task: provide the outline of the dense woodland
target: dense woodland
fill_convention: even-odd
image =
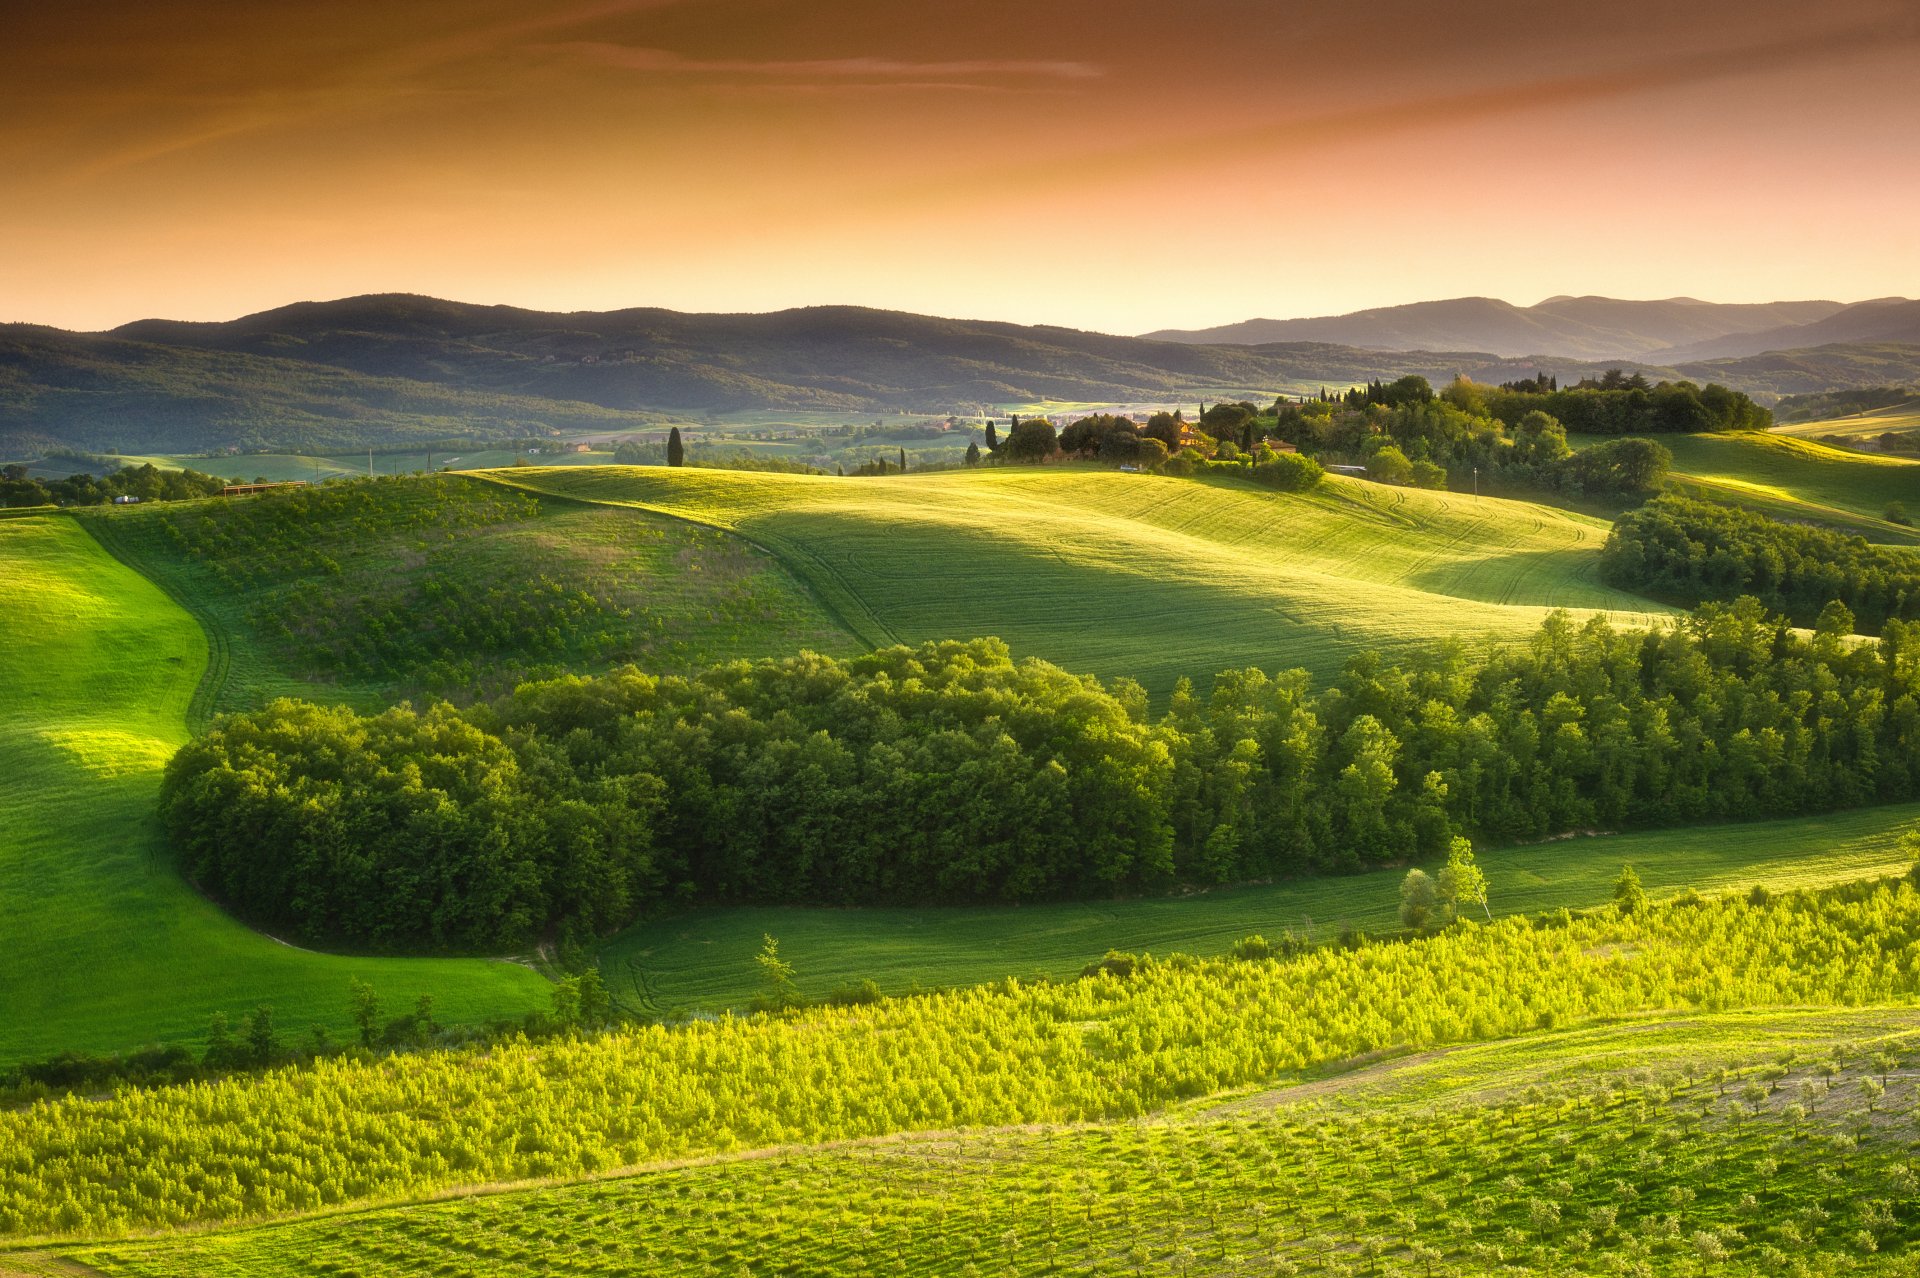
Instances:
[[[1861,633],[1877,634],[1889,620],[1912,621],[1920,617],[1920,560],[1911,551],[1872,545],[1860,537],[1820,528],[1780,522],[1741,508],[1666,495],[1622,516],[1615,524],[1603,551],[1602,574],[1612,585],[1687,605],[1751,595],[1801,625],[1814,625],[1835,600],[1849,612]]]
[[[1574,829],[1826,810],[1920,795],[1920,628],[1889,622],[1879,642],[1856,646],[1838,609],[1807,639],[1747,599],[1644,634],[1553,616],[1526,647],[1475,658],[1456,650],[1401,667],[1362,657],[1325,689],[1300,672],[1227,671],[1204,698],[1183,684],[1159,716],[1130,679],[1104,685],[1033,659],[1016,663],[995,639],[893,648],[843,661],[816,656],[720,666],[690,679],[627,672],[527,685],[505,700],[467,711],[400,707],[372,717],[288,701],[226,720],[178,753],[166,772],[162,811],[187,874],[247,916],[278,931],[383,948],[514,949],[549,933],[605,931],[657,906],[704,901],[855,903],[1014,901],[1362,868],[1443,850],[1453,836],[1533,837]]]

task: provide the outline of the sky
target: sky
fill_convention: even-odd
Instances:
[[[1744,301],[1920,295],[1920,6],[1913,0],[1370,0],[1365,4],[1291,0],[467,0],[285,0],[239,7],[224,0],[76,0],[9,13],[0,47],[0,319],[97,330],[147,316],[217,320],[298,300],[398,291],[567,311],[643,306],[738,312],[838,302],[1121,332],[1322,314],[1441,297],[1486,294],[1525,305],[1559,293]]]

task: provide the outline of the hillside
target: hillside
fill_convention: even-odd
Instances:
[[[864,479],[585,466],[483,472],[499,482],[585,501],[630,505],[726,528],[772,550],[869,645],[986,634],[1079,672],[1131,676],[1161,696],[1183,675],[1201,680],[1233,666],[1305,667],[1324,675],[1365,648],[1393,652],[1447,638],[1466,640],[1524,635],[1552,608],[1608,610],[1630,625],[1660,610],[1645,601],[1601,586],[1595,576],[1604,523],[1524,502],[1392,488],[1331,476],[1313,494],[1280,496],[1233,480],[1201,481],[1066,467],[949,472]]]
[[[236,1020],[260,1003],[272,1003],[284,1027],[303,1036],[314,1023],[347,1032],[349,980],[365,978],[397,1002],[430,993],[449,1022],[518,1014],[546,1003],[546,982],[527,967],[502,962],[347,958],[309,954],[250,931],[193,891],[172,870],[154,812],[161,768],[187,736],[186,712],[208,658],[208,643],[192,619],[150,583],[109,556],[73,518],[42,516],[0,520],[0,554],[8,585],[7,607],[0,609],[0,766],[9,781],[0,791],[0,924],[8,938],[7,980],[0,981],[0,1064],[71,1050],[118,1050],[160,1040],[195,1041],[216,1011]]]
[[[1720,336],[1689,342],[1675,342],[1670,348],[1649,353],[1649,358],[1675,362],[1731,358],[1776,351],[1802,350],[1832,345],[1920,344],[1920,302],[1899,297],[1861,302],[1817,318],[1746,331],[1730,331]]]
[[[1915,1135],[1909,1065],[1919,1029],[1909,1009],[1650,1017],[1431,1052],[1399,1052],[1131,1121],[941,1131],[666,1164],[619,1176],[221,1232],[76,1249],[62,1254],[126,1278],[258,1278],[446,1272],[516,1278],[557,1272],[834,1275],[877,1271],[946,1274],[1419,1275],[1511,1274],[1522,1257],[1568,1275],[1617,1273],[1650,1252],[1665,1275],[1776,1271],[1789,1254],[1824,1271],[1909,1275],[1914,1225],[1904,1209],[1903,1145]],[[1827,1140],[1846,1141],[1852,1186],[1831,1185]],[[1845,1115],[1864,1103],[1885,1115],[1856,1126]],[[1357,1271],[1350,1252],[1374,1262]]]
[[[1257,319],[1201,330],[1164,330],[1146,335],[1152,339],[1207,344],[1301,342],[1330,342],[1386,351],[1449,349],[1485,350],[1504,357],[1547,355],[1579,361],[1642,360],[1671,363],[1652,354],[1685,344],[1824,320],[1842,309],[1840,302],[1811,301],[1758,304],[1713,304],[1687,298],[1647,301],[1562,296],[1526,308],[1493,298],[1473,297],[1378,308],[1343,315],[1285,320]],[[1750,353],[1764,347],[1749,347],[1734,353]]]

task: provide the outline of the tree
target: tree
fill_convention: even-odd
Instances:
[[[1367,459],[1366,466],[1368,477],[1376,482],[1403,485],[1409,483],[1413,476],[1412,466],[1405,454],[1397,446],[1387,445],[1378,449]]]
[[[965,464],[971,467],[978,466],[981,461],[981,452],[978,442],[970,442],[965,455]]]
[[[380,1007],[378,996],[370,984],[354,977],[350,982],[350,1005],[352,1018],[359,1030],[362,1046],[371,1047],[374,1043]]]
[[[670,429],[667,445],[667,465],[674,467],[680,467],[684,465],[685,459],[685,449],[679,428],[675,426]]]
[[[798,993],[793,983],[794,967],[780,957],[778,940],[767,933],[763,938],[763,944],[755,959],[766,987],[764,998],[773,1007],[788,1007],[798,1001]]]
[[[248,1058],[255,1066],[264,1066],[271,1062],[279,1050],[271,1006],[262,1004],[242,1024]]]
[[[989,418],[985,427],[984,437],[987,450],[991,453],[997,453],[1001,447],[995,422]]]
[[[1465,904],[1480,904],[1488,921],[1491,921],[1486,878],[1475,860],[1471,842],[1466,837],[1456,836],[1451,839],[1447,863],[1440,873],[1438,881],[1441,896],[1456,907]]]
[[[1012,427],[1002,449],[1009,459],[1018,462],[1040,462],[1052,456],[1057,451],[1057,435],[1053,425],[1047,418],[1034,418],[1023,421]]]
[[[1408,871],[1401,886],[1399,915],[1402,925],[1420,931],[1433,930],[1445,925],[1446,908],[1434,879],[1422,870],[1416,868]]]
[[[1620,915],[1624,917],[1635,917],[1646,914],[1650,902],[1637,873],[1631,865],[1625,865],[1613,891],[1613,900]]]
[[[907,469],[907,462],[906,455],[903,445],[899,450],[899,468],[901,473],[905,473]]]

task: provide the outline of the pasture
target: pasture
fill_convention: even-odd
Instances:
[[[187,735],[186,713],[208,658],[208,643],[193,619],[152,584],[108,555],[71,516],[49,515],[0,521],[0,558],[8,582],[7,606],[0,610],[0,848],[0,933],[8,938],[0,969],[0,1065],[69,1050],[106,1052],[158,1041],[197,1042],[216,1011],[236,1018],[269,1003],[285,1036],[303,1036],[317,1023],[342,1036],[350,1024],[347,987],[356,976],[376,985],[397,1015],[420,994],[432,994],[441,1019],[450,1022],[519,1015],[548,1003],[548,983],[524,965],[480,960],[390,960],[320,955],[297,950],[249,930],[193,891],[171,868],[153,809],[161,768]]]
[[[1702,498],[1746,506],[1778,519],[1832,524],[1873,541],[1897,544],[1920,544],[1920,532],[1885,519],[1889,506],[1898,503],[1920,520],[1920,461],[1850,451],[1778,432],[1663,436],[1662,441],[1674,454],[1674,479]]]
[[[1215,955],[1249,934],[1331,941],[1349,929],[1378,933],[1397,929],[1400,868],[1362,874],[1223,888],[1182,896],[1002,907],[849,909],[759,908],[712,909],[638,924],[603,945],[600,961],[617,998],[637,1012],[743,1009],[764,989],[755,957],[765,935],[775,936],[802,992],[818,998],[871,979],[887,994],[985,983],[1009,976],[1067,979],[1108,951]],[[1901,872],[1910,864],[1900,836],[1920,825],[1920,803],[1801,818],[1580,838],[1480,850],[1478,857],[1491,882],[1489,906],[1496,916],[1604,905],[1623,864],[1632,864],[1656,899],[1691,889],[1708,894],[1744,890],[1759,883],[1775,893]]]
[[[1324,676],[1361,651],[1399,652],[1445,640],[1506,640],[1526,635],[1552,608],[1607,612],[1624,625],[1644,624],[1666,610],[1598,583],[1597,563],[1607,526],[1597,519],[1523,502],[1394,488],[1331,476],[1313,493],[1281,495],[1232,479],[1184,479],[1064,466],[948,472],[861,479],[641,467],[516,468],[483,477],[528,491],[652,511],[736,532],[774,554],[869,646],[986,634],[1073,670],[1135,678],[1160,698],[1183,676],[1204,682],[1222,668],[1302,666]]]
[[[541,500],[451,474],[236,498],[87,510],[80,515],[96,536],[199,617],[216,642],[214,672],[193,709],[196,723],[212,713],[257,707],[273,696],[301,696],[370,706],[417,694],[471,698],[502,690],[521,678],[635,662],[655,670],[681,670],[739,656],[785,655],[802,648],[844,653],[853,643],[775,560],[729,534],[633,510]]]
[[[1788,424],[1774,427],[1772,432],[1781,435],[1810,439],[1838,439],[1857,443],[1874,440],[1886,433],[1903,433],[1920,430],[1920,397],[1905,403],[1886,408],[1815,421]]]

